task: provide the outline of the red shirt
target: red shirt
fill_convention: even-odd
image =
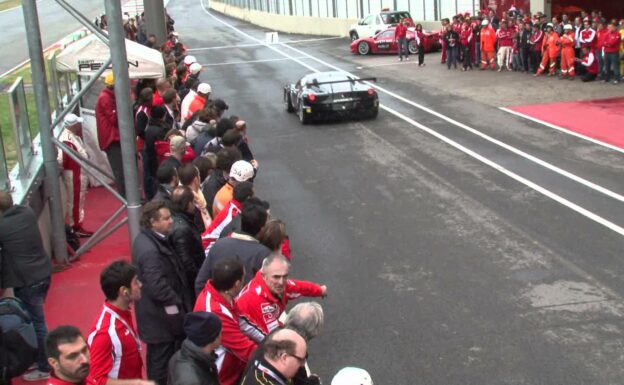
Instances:
[[[322,296],[322,290],[320,286],[311,282],[288,279],[284,289],[284,293],[281,298],[276,298],[270,291],[266,285],[260,271],[256,275],[241,292],[237,299],[237,305],[240,311],[241,317],[241,328],[250,327],[260,331],[266,335],[281,325],[279,318],[284,311],[289,300],[296,299],[302,296],[314,297],[318,297]]]
[[[143,363],[140,352],[141,347],[137,332],[133,322],[131,312],[121,310],[110,304],[105,303],[91,330],[87,340],[91,358],[89,375],[86,380],[86,385],[105,385],[108,378],[119,379],[138,379],[142,378]]]
[[[160,106],[164,105],[164,101],[158,90],[155,90],[153,94],[153,100],[152,105],[155,106]]]
[[[84,382],[80,383],[74,383],[63,380],[55,376],[54,372],[52,372],[49,377],[47,383],[47,385],[84,385]]]
[[[221,233],[224,229],[235,217],[241,213],[242,209],[242,204],[234,199],[232,199],[215,217],[202,235],[202,245],[204,249],[208,248],[210,246],[219,238]]]
[[[231,305],[212,285],[212,281],[210,279],[204,288],[199,294],[194,307],[194,312],[202,311],[214,313],[221,320],[222,326],[221,346],[216,349],[217,358],[216,362],[219,374],[219,381],[221,385],[235,385],[243,372],[248,361],[258,345],[241,331],[239,324],[239,312],[235,304]]]

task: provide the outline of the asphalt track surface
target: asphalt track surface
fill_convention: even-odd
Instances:
[[[29,58],[22,7],[20,6],[0,12],[0,24],[3,30],[0,39],[4,55],[0,55],[0,74],[4,73]],[[43,47],[48,47],[81,27],[82,25],[53,0],[38,0],[37,4]],[[104,13],[104,2],[100,0],[80,0],[78,1],[68,1],[71,5],[90,19],[94,19],[99,14]]]
[[[212,85],[214,96],[227,100],[231,113],[247,119],[252,148],[260,164],[256,193],[272,203],[271,212],[285,221],[292,241],[294,260],[291,276],[328,284],[330,297],[321,301],[326,313],[326,325],[320,337],[310,343],[310,365],[328,384],[336,370],[347,365],[367,368],[376,384],[617,384],[624,376],[624,301],[624,208],[622,203],[624,162],[622,153],[510,115],[491,105],[439,92],[413,82],[409,73],[391,72],[383,67],[357,68],[388,59],[351,56],[344,38],[290,43],[311,37],[280,35],[281,45],[262,45],[265,30],[206,10],[198,0],[172,0],[167,6],[184,41],[206,69],[201,77]],[[295,115],[284,112],[281,87],[310,72],[340,68],[362,77],[377,76],[382,109],[377,120],[339,122],[302,126]]]

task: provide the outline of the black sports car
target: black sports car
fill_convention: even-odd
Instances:
[[[366,81],[375,81],[375,78],[356,78],[339,71],[327,72],[313,73],[305,76],[296,83],[284,87],[284,103],[288,112],[297,112],[301,124],[306,124],[314,120],[328,117],[343,116],[374,118],[378,115],[379,101],[377,93],[374,88],[364,83]]]

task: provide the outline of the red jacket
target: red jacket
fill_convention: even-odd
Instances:
[[[158,90],[155,90],[153,94],[153,98],[152,105],[155,106],[162,106],[164,105],[164,101]]]
[[[620,34],[617,30],[613,32],[609,32],[605,34],[604,41],[604,53],[618,53],[619,51],[622,39]]]
[[[499,47],[512,47],[513,45],[513,37],[514,33],[512,30],[508,29],[502,29],[502,28],[497,31],[496,36],[498,40],[499,44]]]
[[[583,29],[580,33],[580,38],[579,40],[581,44],[581,46],[588,46],[594,48],[596,47],[596,32],[594,29],[590,28],[588,29]]]
[[[108,378],[119,379],[141,379],[143,364],[140,352],[140,342],[130,311],[123,311],[108,303],[105,303],[101,312],[93,326],[87,340],[91,359],[89,373],[86,381],[86,385],[105,385]]]
[[[221,233],[224,229],[242,210],[242,204],[234,199],[232,199],[215,217],[202,235],[202,245],[205,250],[215,242],[219,238]]]
[[[532,32],[532,33],[529,40],[529,44],[531,45],[531,49],[535,51],[541,52],[542,50],[543,41],[544,33],[540,30],[536,31],[538,32]]]
[[[462,29],[460,33],[460,44],[463,46],[469,45],[471,42],[473,38],[473,34],[472,29],[468,28],[466,29]]]
[[[395,31],[395,40],[402,38],[405,38],[407,33],[407,27],[400,23],[396,26]]]
[[[255,329],[256,333],[266,335],[281,325],[279,318],[284,311],[289,300],[295,299],[303,296],[314,297],[318,297],[322,296],[322,290],[320,286],[311,282],[294,280],[288,279],[282,298],[276,298],[270,291],[266,285],[262,276],[261,271],[258,271],[255,276],[241,292],[237,299],[237,303],[241,316],[241,329],[246,330]]]
[[[97,133],[100,150],[106,150],[112,143],[120,141],[120,136],[117,118],[114,90],[107,87],[103,89],[98,98],[95,109]]]
[[[496,33],[494,29],[489,25],[481,29],[480,36],[480,44],[482,52],[492,52],[495,50],[496,40]]]
[[[235,304],[231,306],[228,301],[220,295],[209,280],[204,288],[200,293],[196,301],[194,309],[195,312],[200,311],[211,312],[218,316],[222,324],[221,346],[216,349],[217,358],[216,362],[219,374],[219,381],[221,385],[235,385],[244,370],[247,362],[256,348],[257,344],[253,341],[242,332],[239,325],[239,311]]]
[[[607,29],[603,29],[605,30],[598,30],[596,33],[596,43],[595,48],[599,50],[602,50],[606,41],[607,34],[609,33]]]
[[[588,72],[592,74],[597,75],[599,71],[598,63],[595,57],[594,51],[592,50],[582,59],[582,63],[581,64],[585,67]]]

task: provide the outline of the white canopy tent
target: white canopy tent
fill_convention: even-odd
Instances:
[[[65,72],[73,72],[85,76],[94,75],[110,56],[110,48],[94,35],[90,35],[80,40],[71,44],[56,56],[56,66],[58,71]],[[130,79],[142,79],[149,78],[156,79],[165,77],[165,67],[162,55],[159,51],[150,48],[130,40],[125,39],[127,55],[129,74]]]

